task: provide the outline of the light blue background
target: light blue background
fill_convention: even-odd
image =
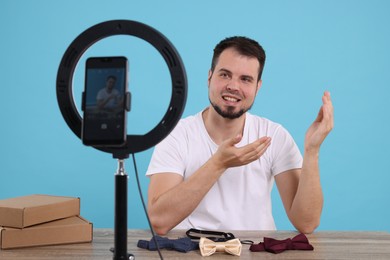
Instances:
[[[118,165],[111,155],[82,145],[63,120],[56,100],[55,83],[59,63],[67,47],[81,32],[98,23],[115,19],[135,20],[149,25],[161,32],[175,45],[185,64],[189,84],[187,105],[183,116],[194,114],[208,105],[207,92],[207,76],[213,48],[218,41],[227,36],[244,35],[258,40],[266,50],[267,56],[262,86],[252,112],[283,124],[291,132],[301,150],[306,129],[314,119],[321,104],[321,95],[326,88],[331,92],[335,109],[335,128],[323,145],[321,153],[321,177],[325,200],[320,230],[390,230],[389,184],[390,128],[389,108],[390,83],[390,1],[368,0],[312,1],[258,1],[212,0],[182,1],[176,0],[108,1],[0,0],[0,68],[1,80],[0,113],[1,124],[0,131],[0,199],[38,193],[81,197],[81,215],[92,221],[97,228],[114,227],[114,174]],[[80,62],[75,73],[74,92],[76,103],[80,105],[84,69],[83,62],[87,55],[126,55],[130,62],[130,89],[133,95],[132,110],[129,114],[129,133],[145,133],[159,121],[166,110],[170,95],[169,74],[163,60],[153,48],[141,40],[130,37],[113,36],[91,47]],[[148,228],[137,190],[132,161],[128,160],[125,167],[129,176],[129,228]],[[144,175],[153,149],[136,154],[143,195],[147,194],[148,179]],[[279,229],[293,229],[287,219],[275,187],[273,194],[275,219]]]

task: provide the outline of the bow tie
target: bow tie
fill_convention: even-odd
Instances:
[[[278,240],[271,238],[264,237],[264,242],[260,242],[259,244],[255,244],[250,246],[250,251],[256,252],[265,251],[266,251],[277,254],[286,250],[312,250],[314,249],[312,245],[309,242],[307,238],[304,234],[300,234],[291,239],[290,238],[283,240]]]
[[[216,252],[225,252],[233,255],[240,256],[242,247],[241,243],[239,239],[235,239],[229,240],[225,242],[215,242],[211,240],[204,237],[200,238],[199,246],[201,253],[202,256],[209,256],[215,253]]]
[[[198,249],[198,243],[196,242],[191,241],[191,239],[186,237],[177,239],[169,239],[164,237],[156,236],[155,237],[155,238],[157,242],[160,249],[164,249],[162,248],[174,250],[185,253],[189,251]],[[147,249],[153,251],[157,250],[157,247],[155,242],[153,238],[149,241],[143,240],[139,240],[137,245],[140,249],[141,248]]]

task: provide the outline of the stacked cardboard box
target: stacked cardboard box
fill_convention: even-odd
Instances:
[[[88,242],[92,242],[92,224],[80,216],[80,198],[58,196],[42,195],[30,195],[21,197],[0,200],[0,249],[6,249],[35,246],[75,243]]]

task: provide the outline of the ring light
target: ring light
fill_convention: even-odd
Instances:
[[[82,119],[75,105],[72,90],[72,81],[75,68],[80,58],[89,47],[98,41],[106,37],[116,35],[131,35],[142,39],[148,42],[157,49],[164,59],[169,69],[172,83],[172,93],[170,103],[166,113],[158,124],[154,128],[144,135],[127,135],[127,140],[124,146],[118,147],[93,147],[105,152],[112,153],[115,158],[127,158],[129,154],[142,151],[154,146],[167,136],[178,122],[184,110],[187,94],[187,79],[183,63],[178,53],[174,47],[164,35],[149,26],[138,22],[127,20],[113,20],[98,24],[89,28],[79,35],[70,45],[66,51],[61,61],[58,71],[56,84],[57,100],[62,114],[66,122],[73,132],[81,139]]]

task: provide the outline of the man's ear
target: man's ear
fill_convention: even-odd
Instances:
[[[262,80],[260,79],[257,84],[257,85],[256,96],[257,94],[260,89],[262,84]]]
[[[211,79],[213,73],[211,69],[210,69],[208,73],[208,84],[207,84],[209,87]]]

